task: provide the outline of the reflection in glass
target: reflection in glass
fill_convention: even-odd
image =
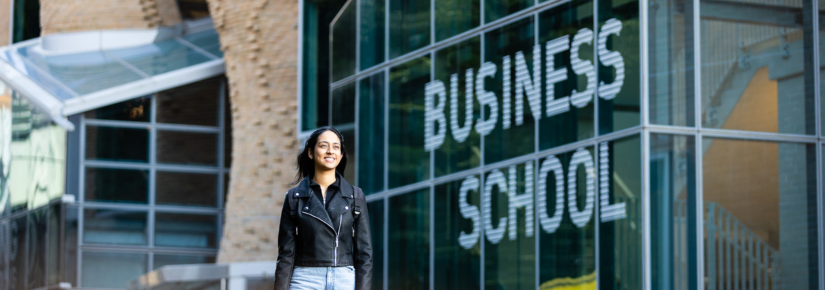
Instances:
[[[61,222],[63,205],[58,203],[48,205],[48,225],[47,260],[46,268],[45,270],[48,276],[46,278],[46,285],[53,285],[61,282],[61,262],[65,259],[60,255],[61,251],[66,251],[66,247],[61,241]]]
[[[563,75],[566,69],[566,79],[553,84],[553,91],[554,99],[550,107],[546,98],[542,98],[542,108],[555,108],[549,115],[545,113],[539,122],[539,150],[547,149],[594,137],[594,106],[592,100],[593,95],[587,96],[588,87],[595,88],[595,80],[591,80],[585,73],[576,74],[571,65],[571,48],[555,53],[552,66]],[[546,52],[546,42],[551,41],[562,41],[566,38],[571,44],[577,35],[586,36],[588,30],[593,31],[593,2],[579,0],[562,4],[539,14],[539,43],[543,45],[543,52]],[[594,46],[583,41],[578,47],[578,57],[586,64],[592,65],[595,59],[593,53]],[[581,107],[576,106],[570,97],[574,91],[583,94],[576,103]],[[546,68],[542,75],[542,81],[547,79]],[[548,87],[544,86],[542,90],[546,97]],[[552,64],[546,62],[544,67],[549,68]]]
[[[132,245],[147,245],[147,216],[146,212],[122,210],[98,209],[91,209],[87,208],[84,210],[83,231],[83,242],[91,244]]]
[[[149,175],[148,171],[138,170],[112,169],[102,168],[86,168],[85,175],[85,201],[119,202],[132,203],[148,203],[148,189]]]
[[[357,52],[356,47],[356,24],[357,8],[356,1],[348,1],[335,18],[329,25],[331,26],[330,42],[331,57],[332,83],[354,74],[356,70],[356,56]]]
[[[533,161],[529,161],[525,164],[520,164],[487,172],[485,178],[485,183],[478,188],[482,193],[481,219],[484,227],[480,238],[484,243],[484,284],[486,289],[536,289],[536,243],[534,219],[529,217],[534,213],[533,200],[534,184],[531,179],[534,172],[533,168]]]
[[[695,140],[693,136],[684,136],[657,134],[651,134],[650,159],[651,250],[652,270],[651,276],[653,289],[668,289],[679,290],[696,289],[696,254],[697,249],[695,233],[696,224],[695,179]]]
[[[435,23],[436,41],[440,41],[462,33],[471,29],[479,26],[480,22],[480,0],[441,0],[435,2]]]
[[[195,165],[205,165],[216,166],[218,157],[218,137],[217,133],[206,133],[184,132],[157,130],[157,163],[171,163]]]
[[[222,78],[213,78],[165,91],[158,93],[157,98],[157,110],[156,123],[166,123],[196,125],[209,126],[218,126],[219,106],[219,100]],[[230,104],[226,102],[226,107]]]
[[[712,128],[799,134],[814,134],[815,125],[812,68],[805,65],[813,60],[811,37],[812,20],[808,13],[801,13],[803,2],[808,8],[803,11],[810,11],[810,1],[780,2],[766,8],[761,4],[739,0],[728,3],[701,2],[701,41],[703,45],[701,55],[701,65],[702,126]],[[764,17],[756,13],[762,9],[769,9],[774,17]]]
[[[585,289],[595,289],[596,279],[596,256],[595,224],[598,220],[595,210],[587,216],[587,189],[588,177],[595,179],[596,175],[589,175],[587,171],[596,169],[588,169],[585,161],[575,167],[575,183],[571,184],[569,170],[575,152],[569,152],[551,156],[542,160],[539,169],[538,183],[544,181],[546,185],[546,203],[536,205],[546,209],[546,216],[540,215],[536,222],[539,222],[539,278],[540,288],[550,288],[562,285],[572,284]],[[576,189],[575,199],[576,211],[586,214],[578,217],[573,223],[570,204],[572,196],[563,192],[569,192],[571,187]],[[589,148],[579,152],[587,152],[594,163],[594,148]],[[592,195],[600,191],[594,188]],[[585,158],[588,154],[578,153]],[[536,194],[541,194],[541,187]],[[591,209],[596,208],[594,203]]]
[[[693,33],[694,19],[694,1],[664,0],[650,0],[648,34],[650,38],[649,43],[649,75],[647,80],[649,84],[649,117],[652,124],[695,127],[695,66],[694,41],[695,37]]]
[[[82,287],[96,288],[122,288],[131,280],[147,272],[147,254],[115,253],[83,252],[82,259],[82,275],[81,279]]]
[[[28,289],[33,289],[46,286],[46,272],[47,247],[48,207],[42,207],[28,213],[29,218],[27,231],[28,235],[26,246],[17,250],[23,250],[27,252],[27,266],[26,271],[28,282]]]
[[[388,257],[388,279],[387,284],[389,289],[429,289],[429,266],[430,238],[429,233],[430,219],[429,189],[425,189],[389,198],[389,207],[393,211],[389,214],[388,241]]]
[[[596,94],[599,102],[599,135],[605,134],[640,125],[641,120],[640,111],[641,92],[640,81],[641,74],[640,67],[641,62],[640,45],[640,34],[639,1],[634,1],[599,2],[599,27],[600,31],[596,41],[601,43],[603,36],[606,37],[604,49],[599,48],[599,64],[598,68],[599,90]],[[620,84],[622,89],[615,95],[609,95],[605,93],[610,86]],[[621,61],[617,60],[615,52],[621,57]],[[620,22],[620,28],[612,28]],[[620,74],[621,67],[624,71]]]
[[[484,19],[485,23],[489,23],[514,13],[520,11],[533,5],[535,0],[484,0]]]
[[[102,51],[98,51],[64,55],[50,55],[42,54],[39,46],[26,46],[18,49],[18,53],[29,60],[28,64],[36,65],[41,70],[49,72],[49,75],[79,95],[83,95],[144,79],[141,75],[125,66]]]
[[[63,269],[61,281],[70,283],[73,285],[77,285],[77,264],[79,253],[78,239],[79,229],[79,222],[80,212],[79,207],[72,205],[66,205],[66,211],[63,237],[64,244],[62,245],[65,251],[60,259],[62,268]]]
[[[198,248],[215,248],[217,245],[217,216],[211,215],[164,213],[158,212],[155,217],[155,246]]]
[[[386,0],[362,0],[358,2],[360,6],[360,17],[359,21],[360,29],[360,69],[364,70],[369,68],[384,61],[385,57],[385,10]]]
[[[384,186],[384,144],[385,136],[384,132],[385,120],[385,73],[379,73],[359,81],[360,88],[358,126],[359,131],[357,143],[358,149],[358,168],[359,172],[357,184],[367,195],[383,190]]]
[[[340,131],[344,139],[346,153],[348,157],[348,164],[344,171],[344,175],[347,181],[355,181],[355,174],[356,166],[358,159],[355,153],[356,145],[355,130],[353,129],[351,130],[344,130]],[[369,155],[369,152],[365,153]]]
[[[27,236],[28,228],[27,223],[28,215],[23,215],[14,219],[9,222],[10,240],[10,248],[15,250],[10,253],[8,262],[10,270],[16,270],[16,275],[9,273],[10,279],[9,284],[11,289],[27,289],[27,281],[25,275],[27,252]]]
[[[158,42],[148,45],[131,48],[112,50],[106,52],[119,58],[135,68],[148,75],[153,76],[184,68],[206,62],[212,60],[209,57],[187,46],[175,39]]]
[[[390,59],[394,58],[427,46],[430,42],[430,8],[431,0],[390,0],[389,31],[389,41]]]
[[[430,159],[429,153],[425,151],[424,137],[424,88],[430,80],[430,58],[425,56],[392,68],[390,72],[389,138],[389,164],[394,165],[388,168],[389,174],[388,187],[392,188],[428,179],[430,175],[429,168]]]
[[[373,266],[372,289],[383,289],[384,277],[384,213],[385,209],[384,204],[384,200],[379,200],[368,203],[368,208],[370,220],[370,227],[372,240],[373,258]]]
[[[534,34],[534,18],[530,17],[489,32],[485,36],[484,61],[494,63],[497,68],[495,75],[484,78],[484,88],[475,88],[477,95],[484,90],[495,93],[498,98],[498,116],[495,127],[488,135],[484,136],[485,149],[484,156],[484,163],[488,164],[535,152],[536,148],[535,135],[535,121],[536,117],[532,112],[542,112],[541,108],[534,108],[528,97],[530,89],[518,89],[523,83],[516,83],[519,67],[518,53],[522,53],[528,75],[529,82],[535,87],[542,87],[535,80],[533,67],[537,64],[534,59],[533,50],[535,41]],[[482,113],[485,119],[492,117],[492,108],[488,105],[484,105]],[[519,99],[522,104],[523,121],[520,125],[518,108]],[[507,85],[503,81],[505,69],[509,70],[510,81]],[[510,62],[509,69],[503,66],[503,56],[509,56]],[[510,97],[504,93],[505,87],[510,91]],[[519,95],[520,90],[524,93]]]
[[[86,140],[85,145],[85,159],[90,160],[119,161],[144,162],[148,162],[149,148],[149,129],[138,129],[96,126],[88,125],[85,131]]]
[[[155,254],[153,258],[153,270],[160,268],[164,266],[174,265],[201,264],[214,263],[216,259],[212,256],[183,255],[177,255]]]
[[[214,174],[190,173],[176,172],[156,171],[156,203],[170,205],[204,206],[215,207],[217,204],[217,182],[218,175]]]
[[[332,101],[331,99],[332,107],[331,111],[332,117],[332,125],[337,126],[355,123],[356,113],[355,107],[356,105],[355,96],[356,92],[355,88],[356,82],[351,82],[341,87],[337,88],[332,91]]]
[[[604,193],[600,192],[600,210],[594,214],[594,219],[599,220],[599,288],[603,290],[643,289],[642,275],[643,271],[642,222],[642,155],[641,140],[637,135],[618,140],[599,144],[599,161],[600,190],[608,190],[609,194],[605,201]],[[620,215],[612,218],[610,208],[623,205],[624,209]]]
[[[817,223],[816,154],[814,144],[783,143],[705,138],[703,142],[703,172],[705,281],[714,288],[720,289],[726,285],[756,285],[763,289],[816,289],[818,277],[817,261],[818,243],[816,227]]]
[[[435,254],[434,289],[480,289],[480,263],[481,248],[478,236],[474,240],[473,245],[469,248],[461,243],[461,236],[470,236],[481,231],[474,232],[474,227],[481,227],[480,220],[474,221],[461,210],[470,206],[481,207],[481,195],[479,189],[469,190],[468,188],[473,187],[473,180],[479,185],[477,176],[470,176],[461,181],[456,181],[436,186],[434,196],[434,226],[434,245]],[[466,193],[466,199],[461,199]]]
[[[149,122],[151,114],[151,97],[145,96],[107,106],[83,113],[86,119],[97,119],[125,121]]]
[[[435,176],[438,177],[480,166],[481,153],[480,144],[480,136],[474,128],[475,121],[479,119],[481,108],[471,89],[468,95],[466,88],[474,86],[475,79],[467,79],[468,76],[473,76],[477,73],[480,63],[480,38],[477,37],[440,50],[435,53],[435,79],[443,82],[447,95],[444,113],[449,119],[444,120],[448,123],[443,144],[435,152]],[[467,104],[468,98],[471,105],[470,116],[467,116]],[[475,74],[466,74],[471,68]],[[451,90],[455,86],[457,95]],[[454,74],[456,83],[452,83]]]
[[[185,40],[219,58],[223,58],[223,53],[220,48],[220,43],[218,33],[214,30],[211,29],[209,30],[188,34],[182,37]],[[178,1],[179,3],[182,1]]]
[[[331,1],[321,0],[302,0],[303,6],[302,46],[301,97],[301,131],[309,130],[328,125],[329,93],[329,88],[331,72],[329,65],[330,61],[330,23],[346,1],[340,0]]]

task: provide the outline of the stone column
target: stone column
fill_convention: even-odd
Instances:
[[[297,108],[298,28],[299,0],[208,0],[210,12],[220,37],[221,46],[226,64],[226,74],[229,83],[232,125],[232,164],[228,194],[226,198],[223,234],[218,258],[218,262],[277,260],[277,235],[282,203],[294,175],[293,159],[299,148],[296,131]]]

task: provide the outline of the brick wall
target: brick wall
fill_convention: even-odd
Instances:
[[[226,74],[229,82],[233,129],[233,144],[231,176],[226,205],[223,234],[218,262],[267,260],[277,260],[277,232],[284,195],[289,186],[294,173],[293,158],[299,148],[296,131],[297,103],[298,1],[292,0],[209,0],[210,13],[219,34],[227,70]]]
[[[83,1],[69,0],[41,0],[41,25],[43,34],[78,31],[132,28],[151,28],[159,26],[170,26],[180,23],[181,19],[175,0],[87,0]]]
[[[0,47],[5,46],[9,44],[10,32],[11,29],[10,24],[11,11],[10,6],[11,5],[10,0],[0,0]]]

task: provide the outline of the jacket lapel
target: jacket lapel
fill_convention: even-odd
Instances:
[[[338,217],[351,210],[351,206],[353,195],[353,190],[351,185],[339,174],[338,177],[339,181],[339,188],[334,196],[333,196],[328,208],[329,214],[332,219],[335,226],[338,226],[339,221]]]
[[[330,217],[322,202],[315,195],[310,186],[310,181],[308,177],[303,180],[298,188],[295,192],[297,198],[301,198],[305,199],[303,206],[300,210],[302,213],[316,219],[325,224],[334,232],[336,232]]]

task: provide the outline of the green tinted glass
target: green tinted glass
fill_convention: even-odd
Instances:
[[[480,0],[440,0],[435,2],[435,9],[436,41],[440,41],[459,34],[476,27],[480,25]]]
[[[392,245],[388,249],[388,289],[429,289],[430,241],[430,205],[429,188],[389,198],[389,211],[388,245]]]
[[[390,72],[389,136],[389,164],[394,165],[389,168],[389,189],[429,179],[430,175],[430,154],[425,151],[424,136],[424,123],[425,119],[424,110],[424,90],[426,85],[430,80],[430,56],[425,56],[392,68]]]
[[[379,73],[359,81],[360,91],[359,102],[358,139],[357,144],[358,148],[358,185],[367,194],[378,192],[384,189],[384,174],[385,168],[384,164],[385,118],[385,73]]]
[[[405,54],[429,45],[431,37],[430,32],[430,0],[390,0],[389,46],[391,59]]]
[[[598,99],[599,103],[599,134],[605,134],[640,125],[640,101],[641,97],[640,80],[640,66],[641,62],[640,47],[639,5],[638,1],[614,1],[610,2],[599,2],[599,33],[596,40],[599,57],[598,75],[599,81]]]
[[[499,108],[495,110],[489,105],[483,106],[483,115],[485,120],[489,120],[495,124],[493,129],[484,137],[485,147],[485,165],[534,152],[536,148],[535,139],[535,117],[533,112],[541,112],[540,103],[535,101],[536,91],[541,85],[536,82],[533,66],[540,56],[534,57],[533,49],[535,41],[534,34],[534,20],[530,17],[489,32],[485,36],[484,59],[485,63],[489,62],[495,65],[493,69],[494,74],[484,78],[484,88],[475,87],[477,96],[482,93],[482,90],[492,92],[496,95],[499,102],[492,103]],[[486,72],[483,66],[479,71],[479,76]],[[509,77],[509,81],[504,80]]]
[[[359,0],[360,10],[360,16],[359,20],[360,32],[360,66],[361,70],[369,68],[384,61],[385,57],[385,19],[386,12],[385,10],[386,0]]]
[[[542,100],[545,114],[540,121],[539,145],[540,149],[546,149],[594,137],[594,112],[593,95],[596,90],[597,81],[593,61],[593,2],[585,1],[574,1],[557,6],[539,14],[539,42],[543,47],[544,55],[553,55],[552,61],[546,56],[545,67],[553,67],[549,77],[546,68],[542,80],[552,80],[553,85],[544,87],[545,96]],[[552,89],[552,97],[547,93]],[[578,68],[571,66],[575,62]]]
[[[480,184],[477,176],[470,176],[464,179],[436,186],[434,194],[434,221],[434,242],[435,257],[434,282],[435,289],[480,289],[480,254],[481,249],[479,241],[481,225],[480,220],[473,221],[473,216],[478,220],[481,203],[480,191],[476,187]]]
[[[480,65],[480,41],[477,37],[440,50],[435,53],[435,79],[442,82],[447,92],[446,104],[444,105],[447,125],[448,131],[445,135],[444,142],[435,152],[435,176],[441,176],[477,167],[480,163],[480,136],[472,127],[480,116],[480,106],[473,93],[474,81],[473,77],[477,72]],[[473,71],[468,73],[468,69]]]

